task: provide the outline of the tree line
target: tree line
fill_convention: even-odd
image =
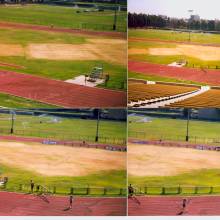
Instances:
[[[127,4],[127,0],[107,0],[109,1],[103,0],[77,0],[77,2],[88,3],[88,2],[91,3],[106,3],[113,4],[117,3],[118,4],[125,5]],[[11,3],[17,4],[22,3],[44,3],[44,0],[0,0],[0,4]],[[57,0],[46,0],[46,2],[54,2]],[[70,0],[70,2],[74,3],[74,0]],[[63,2],[67,2],[64,0],[63,0]],[[62,0],[59,1],[62,2]]]
[[[173,18],[165,16],[159,15],[140,14],[132,13],[128,13],[128,24],[129,28],[143,28],[148,27],[157,28],[161,28],[182,29],[191,29],[195,30],[212,31],[220,31],[220,21],[218,20],[208,20],[202,19],[198,20],[192,19]]]

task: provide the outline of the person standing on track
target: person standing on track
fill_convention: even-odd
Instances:
[[[182,215],[186,213],[187,213],[186,208],[186,207],[189,202],[190,201],[184,198],[182,201],[182,203],[181,207],[182,205],[181,210],[177,215]]]
[[[70,195],[69,200],[69,209],[72,209],[73,197],[74,196]]]
[[[133,197],[134,191],[134,189],[131,185],[131,183],[128,188],[128,196],[129,198]]]

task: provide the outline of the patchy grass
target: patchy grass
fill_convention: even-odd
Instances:
[[[79,119],[75,118],[71,119],[62,118],[57,122],[53,121],[54,117],[44,116],[45,117],[31,116],[26,116],[16,115],[14,126],[14,135],[30,136],[35,137],[54,138],[63,140],[86,140],[94,142],[95,141],[97,121],[89,119]],[[101,120],[99,126],[99,132],[100,142],[113,143],[122,143],[126,138],[127,129],[126,131],[127,124],[126,122],[118,121]],[[11,123],[11,119],[10,115],[4,114],[0,114],[0,121],[1,133],[8,134],[10,133]]]
[[[128,78],[143,79],[143,80],[156,81],[166,82],[181,83],[191,84],[200,85],[205,85],[207,84],[191,81],[178,79],[166,77],[164,77],[153,75],[153,73],[150,73],[146,75],[146,74],[137,73],[133,72],[128,72]]]
[[[5,94],[0,93],[0,106],[10,108],[52,108],[56,106],[50,105],[49,105],[34,101],[18,97]]]
[[[175,41],[188,42],[189,34],[185,32],[177,32],[165,30],[142,29],[130,29],[129,32],[129,37],[133,37],[149,39],[155,39],[162,40]],[[218,34],[195,33],[191,33],[191,42],[201,43],[208,44],[208,43],[215,44],[220,44],[220,35]]]
[[[78,28],[82,27],[82,23],[87,23],[86,28],[88,29],[101,30],[99,31],[105,30],[112,31],[113,24],[114,20],[114,11],[95,12],[91,12],[85,13],[86,12],[79,13],[75,13],[79,10],[84,10],[82,9],[76,9],[71,7],[55,6],[31,4],[32,5],[27,5],[23,6],[19,5],[11,7],[9,6],[0,6],[0,20],[3,21],[19,23],[23,23],[49,26],[53,25],[58,27],[73,28]],[[118,31],[126,31],[127,21],[127,12],[118,12]]]
[[[173,140],[177,140],[184,141],[186,136],[186,130],[187,120],[177,119],[164,118],[160,118],[152,117],[152,121],[148,123],[141,122],[137,122],[137,120],[142,118],[145,116],[129,116],[128,121],[129,119],[128,130],[129,137],[135,137],[143,139],[155,139],[160,140],[158,139]],[[190,120],[189,125],[189,131],[190,141],[194,142],[195,141],[199,143],[206,143],[210,139],[214,139],[218,140],[219,136],[220,122],[212,122],[197,120]]]
[[[25,189],[30,191],[30,180],[33,180],[36,185],[42,185],[48,188],[56,187],[57,193],[66,194],[70,193],[70,187],[76,187],[78,188],[83,187],[105,187],[122,188],[126,188],[126,171],[124,170],[112,171],[96,173],[91,175],[84,176],[78,177],[59,176],[49,177],[41,175],[37,173],[13,167],[11,167],[1,164],[0,167],[2,175],[8,177],[9,181],[7,185],[7,190],[12,191],[19,191],[19,185],[22,184],[29,187]]]

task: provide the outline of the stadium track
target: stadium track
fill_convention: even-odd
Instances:
[[[18,73],[10,71],[0,70],[0,92],[6,94],[38,101],[44,103],[68,108],[75,107],[115,107],[124,107],[127,105],[126,94],[125,92],[113,90],[92,87],[88,87],[56,80],[46,78],[32,75],[28,74]]]
[[[133,216],[174,216],[178,215],[203,216],[211,216],[220,215],[220,196],[195,196],[190,197],[172,196],[139,196],[128,199],[128,215]],[[185,210],[183,212],[182,205],[181,207],[183,198],[187,198],[188,203]]]
[[[214,86],[219,86],[220,84],[220,70],[211,70],[205,69],[205,70],[193,68],[184,68],[175,67],[159,64],[155,64],[146,62],[129,60],[128,64],[128,68],[130,72],[135,72],[140,73],[146,75],[153,75],[172,78],[177,79],[192,81],[196,82],[203,83]]]
[[[102,198],[82,197],[74,197],[73,204],[73,208],[68,211],[69,201],[69,197],[59,196],[40,196],[28,194],[23,194],[8,192],[0,192],[0,215],[3,216],[110,216],[121,216],[126,215],[126,198],[108,198],[100,197]]]
[[[127,34],[122,32],[118,32],[96,31],[90,30],[76,29],[57,27],[53,27],[40,25],[36,25],[19,23],[4,22],[0,22],[0,28],[7,28],[20,29],[24,29],[40,31],[45,31],[63,33],[76,34],[83,35],[96,36],[116,38],[120,38],[125,39],[127,38]]]

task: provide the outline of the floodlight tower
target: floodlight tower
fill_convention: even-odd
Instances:
[[[15,117],[15,113],[12,109],[10,112],[11,116],[11,128],[10,133],[13,134],[14,132],[14,123]]]
[[[188,39],[190,43],[191,39],[191,35],[190,26],[190,22],[191,16],[194,10],[191,9],[189,10],[188,11],[190,17],[188,23],[189,39]]]
[[[97,110],[97,120],[96,133],[95,141],[98,142],[99,138],[99,129],[100,115],[100,111],[102,110],[98,109]]]

